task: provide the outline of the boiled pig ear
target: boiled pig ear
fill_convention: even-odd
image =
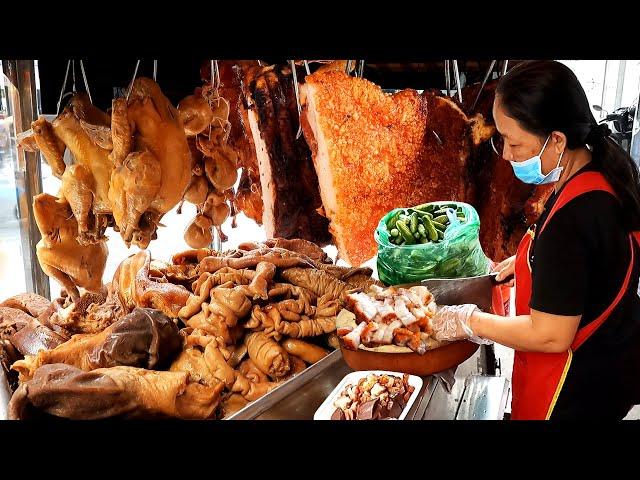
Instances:
[[[80,124],[85,133],[89,136],[90,140],[101,148],[108,150],[113,150],[113,144],[111,134],[111,128],[107,126],[92,124],[80,119]]]

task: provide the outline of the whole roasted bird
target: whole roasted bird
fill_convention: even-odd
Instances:
[[[92,105],[86,93],[75,93],[67,105],[51,124],[43,116],[32,123],[32,135],[22,141],[21,145],[30,150],[39,149],[56,177],[60,178],[62,182],[58,196],[68,202],[78,225],[78,242],[83,245],[96,243],[105,240],[104,232],[111,223],[111,206],[109,200],[109,180],[112,168],[109,153],[112,147],[108,115]],[[66,165],[63,158],[66,149],[70,150],[75,162],[71,167]]]
[[[60,283],[74,300],[80,297],[78,286],[90,291],[100,291],[102,284],[102,278],[106,264],[108,250],[105,242],[86,244],[80,243],[78,235],[78,224],[68,203],[48,194],[41,194],[34,197],[33,203],[35,220],[42,235],[41,239],[36,246],[36,252],[40,265],[46,274]]]
[[[115,221],[127,246],[132,244],[145,249],[157,235],[156,230],[163,215],[176,206],[183,196],[191,180],[192,159],[179,112],[168,100],[153,80],[142,77],[135,80],[132,86],[129,100],[122,98],[114,99],[112,106],[111,129],[113,147],[110,157],[113,163],[113,170],[110,178],[109,197]]]

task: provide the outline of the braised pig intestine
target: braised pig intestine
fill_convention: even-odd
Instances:
[[[289,356],[282,346],[275,341],[260,332],[254,332],[247,335],[246,340],[249,356],[259,369],[264,373],[274,377],[283,377],[289,372],[290,368]]]

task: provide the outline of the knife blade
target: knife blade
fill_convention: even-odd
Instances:
[[[493,288],[497,285],[507,282],[513,278],[513,274],[500,281],[496,279],[498,272],[493,272],[488,274],[472,277],[457,278],[427,279],[413,285],[421,285],[427,287],[434,296],[435,300],[438,305],[446,305],[475,304],[482,310],[486,312],[493,312],[492,301],[492,296]]]

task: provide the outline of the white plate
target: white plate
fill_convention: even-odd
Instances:
[[[330,420],[332,415],[335,411],[333,403],[342,392],[347,384],[357,384],[360,379],[372,374],[380,375],[384,374],[391,375],[402,378],[403,374],[398,372],[374,370],[368,371],[359,371],[353,372],[345,376],[342,380],[329,395],[314,414],[314,420]],[[414,387],[414,389],[398,420],[403,420],[413,404],[422,388],[423,382],[420,377],[413,375],[409,375],[408,384]]]

